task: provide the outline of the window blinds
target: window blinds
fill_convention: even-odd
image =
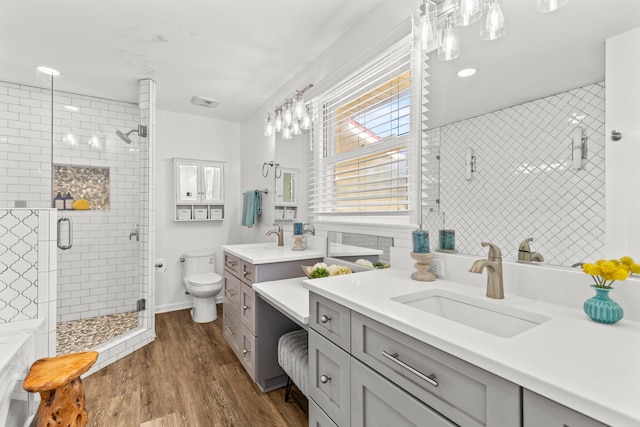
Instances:
[[[390,48],[379,57],[332,89],[313,100],[314,125],[312,129],[309,165],[309,213],[315,219],[327,219],[331,216],[344,215],[409,215],[414,208],[415,198],[415,162],[410,160],[415,154],[419,136],[418,120],[414,118],[419,110],[417,103],[419,73],[414,72],[411,39],[407,37]]]

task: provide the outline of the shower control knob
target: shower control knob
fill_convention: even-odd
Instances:
[[[620,141],[623,137],[622,133],[615,130],[612,130],[611,133],[611,140],[614,141]]]

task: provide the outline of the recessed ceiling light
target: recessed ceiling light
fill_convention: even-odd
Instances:
[[[38,71],[44,74],[52,76],[59,76],[60,74],[61,73],[57,70],[49,67],[43,66],[38,66],[36,67],[37,71]]]
[[[472,68],[468,68],[466,69],[461,70],[456,74],[460,77],[468,77],[473,75],[476,73],[476,69]]]

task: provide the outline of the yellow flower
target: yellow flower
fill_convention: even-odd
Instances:
[[[631,274],[640,274],[640,264],[635,264],[632,258],[627,256],[625,256],[619,259],[606,260],[602,259],[592,263],[583,263],[583,272],[592,275],[596,287],[603,288],[611,288],[612,284],[617,280],[622,281],[626,280]]]
[[[634,260],[630,257],[626,256],[622,256],[624,257],[620,258],[620,262],[625,265],[630,266],[634,264]]]

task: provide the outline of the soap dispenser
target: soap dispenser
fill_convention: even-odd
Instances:
[[[62,210],[60,209],[65,209],[65,201],[60,192],[59,191],[54,199],[54,208],[57,209]]]
[[[64,209],[73,209],[73,204],[74,200],[73,198],[70,194],[70,192],[68,192],[66,196],[64,198]]]

